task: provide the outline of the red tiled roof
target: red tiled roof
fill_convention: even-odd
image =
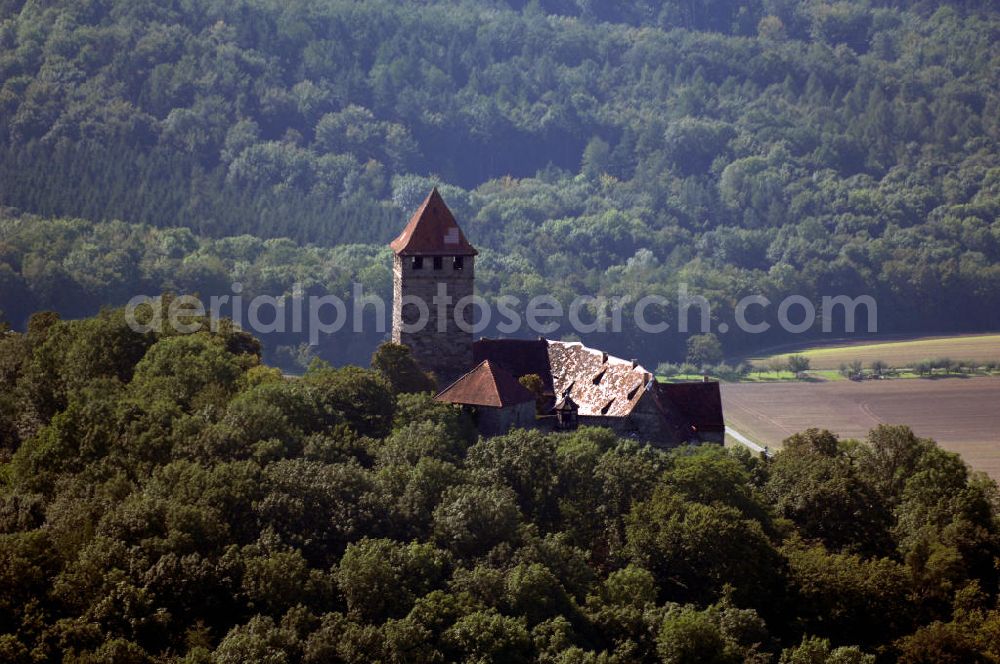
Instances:
[[[534,373],[541,377],[547,393],[554,396],[550,405],[555,405],[556,399],[568,393],[577,405],[581,416],[626,417],[637,407],[648,389],[653,390],[655,404],[667,426],[679,440],[686,440],[695,432],[718,432],[724,429],[723,413],[718,382],[665,384],[656,382],[644,367],[574,342],[512,339],[481,339],[474,344],[474,357],[477,362],[486,360],[518,377]]]
[[[476,256],[478,252],[465,237],[451,212],[435,187],[412,217],[400,235],[389,244],[397,255],[452,256]]]
[[[549,360],[548,343],[545,339],[481,339],[473,345],[474,362],[478,363],[487,360],[509,372],[517,379],[533,373],[542,379],[545,393],[554,394],[552,377]]]
[[[578,342],[565,342],[542,339],[533,340],[513,339],[481,339],[474,344],[474,357],[476,361],[489,360],[517,377],[535,373],[541,377],[546,393],[559,397],[569,393],[578,406],[581,415],[622,417],[629,414],[642,397],[642,389],[652,377],[643,367],[585,346]]]
[[[536,397],[508,372],[486,360],[482,362],[474,369],[463,376],[435,397],[435,400],[457,404],[503,408],[533,401]]]

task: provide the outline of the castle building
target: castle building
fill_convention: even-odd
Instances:
[[[499,435],[514,427],[537,426],[566,431],[582,424],[608,427],[620,434],[664,448],[691,442],[724,442],[724,422],[718,382],[662,384],[638,362],[620,359],[578,343],[543,339],[473,339],[472,331],[460,329],[454,314],[462,299],[474,295],[474,259],[479,253],[467,240],[436,188],[412,217],[402,233],[390,245],[394,252],[393,341],[409,346],[414,357],[424,370],[433,373],[444,388],[436,398],[473,411],[482,435]],[[518,378],[533,374],[542,380],[541,416],[535,417],[536,396],[519,384]]]
[[[474,294],[474,272],[477,250],[468,242],[447,206],[435,188],[412,217],[402,232],[390,245],[394,253],[394,285],[392,341],[409,346],[414,357],[424,370],[433,373],[440,385],[447,385],[473,368],[473,333],[459,328],[454,314],[457,303]]]
[[[475,416],[480,433],[486,436],[501,435],[513,428],[530,428],[536,425],[536,414],[535,395],[523,386],[507,371],[485,360],[440,393],[437,400],[460,405],[471,410]]]

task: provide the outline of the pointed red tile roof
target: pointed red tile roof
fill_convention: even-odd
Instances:
[[[438,191],[435,187],[425,201],[412,217],[403,231],[390,245],[396,255],[451,256],[474,256],[478,254],[477,250],[468,242]]]
[[[437,400],[457,404],[504,408],[535,400],[535,395],[519,383],[510,373],[487,360],[481,363],[474,369],[460,378],[434,398]]]

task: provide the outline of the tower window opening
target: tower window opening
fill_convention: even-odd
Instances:
[[[454,262],[453,266],[455,271],[460,271],[464,269],[464,258],[465,257],[461,256],[454,257]]]
[[[419,256],[414,256],[412,263],[412,270],[419,270],[423,269],[423,257]]]
[[[443,267],[443,258],[439,256],[435,256],[433,259],[433,270],[441,270]]]

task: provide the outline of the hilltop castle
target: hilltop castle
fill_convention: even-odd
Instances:
[[[604,426],[622,435],[665,447],[691,442],[723,442],[724,423],[718,382],[663,384],[637,362],[620,359],[578,343],[543,339],[473,339],[473,332],[461,329],[455,318],[455,306],[462,298],[474,295],[474,273],[477,250],[470,244],[436,188],[416,211],[400,235],[390,245],[394,253],[393,341],[408,346],[422,368],[433,373],[445,388],[436,399],[461,405],[473,411],[483,435],[499,435],[514,427],[542,426],[568,430],[582,424]],[[536,396],[517,381],[533,373],[542,380],[543,394],[540,417],[536,417]],[[434,298],[444,292],[450,299],[438,305]]]

